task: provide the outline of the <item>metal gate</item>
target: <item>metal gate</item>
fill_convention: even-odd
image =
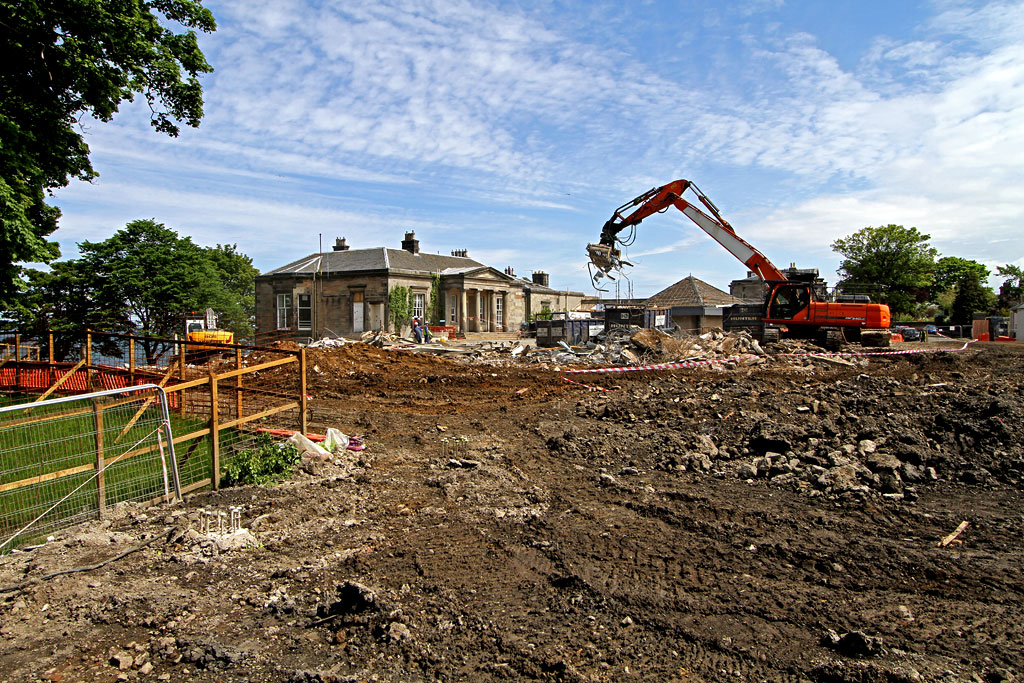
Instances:
[[[166,394],[159,385],[148,384],[86,394],[0,407],[0,553],[45,537],[49,532],[91,519],[102,519],[108,506],[125,502],[144,502],[181,496]]]

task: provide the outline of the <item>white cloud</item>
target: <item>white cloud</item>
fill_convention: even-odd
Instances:
[[[168,141],[147,130],[144,111],[128,111],[89,135],[102,183],[60,191],[65,217],[59,239],[96,238],[103,222],[151,216],[209,240],[237,242],[267,269],[309,252],[310,235],[337,230],[367,244],[393,243],[407,227],[442,252],[462,246],[524,268],[562,269],[574,287],[585,284],[582,252],[612,209],[639,192],[682,176],[694,179],[714,198],[732,197],[722,210],[746,240],[784,260],[831,259],[830,241],[867,225],[904,222],[932,234],[940,249],[973,258],[1018,258],[1024,210],[1020,188],[1024,159],[1024,2],[938,2],[912,36],[866,36],[870,48],[848,68],[813,34],[788,31],[783,24],[737,31],[728,12],[712,10],[694,18],[703,28],[678,46],[676,71],[641,43],[644,33],[623,19],[614,38],[587,23],[608,13],[599,6],[571,20],[545,6],[528,12],[509,5],[453,0],[315,4],[293,0],[256,0],[243,4],[211,3],[221,28],[201,41],[218,72],[206,80],[207,114],[200,129]],[[646,285],[676,280],[680,270],[705,264],[658,257],[690,248],[691,237],[667,245],[646,230],[635,248],[653,272],[635,278]],[[777,11],[781,0],[750,0],[732,14]]]

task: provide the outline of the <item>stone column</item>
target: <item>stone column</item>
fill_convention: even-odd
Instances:
[[[460,290],[459,299],[458,324],[458,331],[464,333],[468,331],[467,296],[467,290],[464,288]]]
[[[473,332],[481,332],[481,324],[479,312],[480,293],[480,289],[472,289],[472,301],[470,309],[472,321],[471,326]]]
[[[490,298],[491,324],[489,329],[493,332],[498,332],[497,313],[497,300],[500,293],[493,290],[489,292]]]

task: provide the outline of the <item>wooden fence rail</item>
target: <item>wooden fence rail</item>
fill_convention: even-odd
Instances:
[[[181,350],[162,367],[140,367],[134,360],[139,337],[122,336],[128,351],[128,360],[120,364],[94,363],[94,337],[100,333],[88,333],[79,363],[55,361],[53,335],[48,339],[48,359],[34,361],[9,358],[0,367],[0,390],[13,395],[83,394],[95,389],[129,388],[145,382],[164,386],[172,412],[173,443],[180,454],[182,493],[209,486],[219,489],[225,438],[235,452],[243,448],[249,432],[245,426],[298,428],[304,434],[307,430],[306,360],[304,349],[289,350],[225,344],[224,350],[234,366],[220,371],[198,368],[185,364],[188,344],[179,340],[161,340],[178,346]],[[78,410],[92,413],[91,426],[97,455],[94,463],[59,468],[18,481],[0,482],[0,493],[17,490],[31,484],[80,474],[87,470],[102,471],[104,450],[117,441],[134,425],[131,418],[104,442],[104,406]],[[35,424],[43,435],[47,424],[58,417],[28,413],[6,423],[0,420],[0,431],[9,426]],[[119,455],[122,460],[153,452],[159,445],[153,444]],[[295,410],[295,419],[283,423],[274,417]],[[252,358],[278,357],[245,365]],[[209,457],[196,459],[200,452]],[[101,493],[105,482],[99,481]],[[68,410],[59,414],[66,418]]]

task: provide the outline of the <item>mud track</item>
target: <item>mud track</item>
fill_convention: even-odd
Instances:
[[[1024,674],[1024,577],[1022,571],[1024,445],[1024,353],[1016,346],[989,343],[964,352],[873,359],[862,367],[766,365],[609,376],[593,381],[615,390],[601,394],[569,386],[548,368],[490,367],[362,347],[311,354],[314,429],[334,426],[363,435],[369,448],[307,469],[275,488],[244,487],[192,496],[181,506],[125,509],[123,517],[78,529],[39,549],[0,561],[0,585],[29,584],[0,595],[0,681],[60,680],[287,681],[623,681],[1009,681]],[[256,544],[228,552],[196,536],[198,509],[240,505]],[[36,582],[32,577],[105,560],[155,535],[162,539],[101,569]],[[447,453],[442,439],[467,438],[465,453]],[[970,524],[955,542],[938,545],[962,520]]]

